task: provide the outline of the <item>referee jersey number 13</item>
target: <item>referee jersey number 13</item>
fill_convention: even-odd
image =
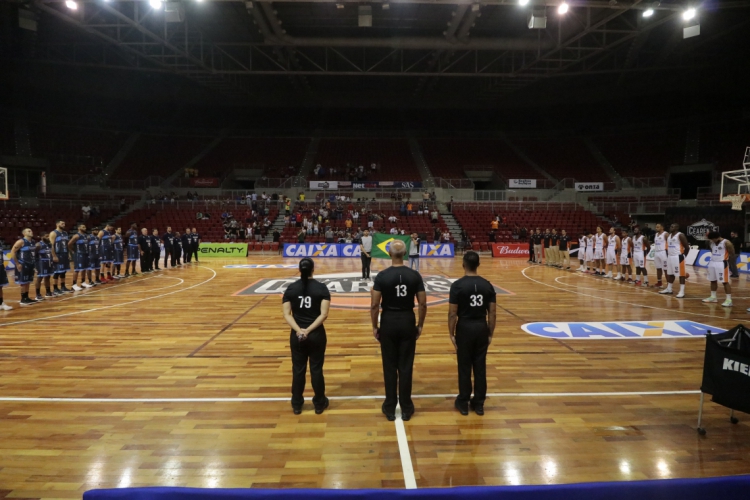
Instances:
[[[378,273],[374,281],[373,289],[381,293],[382,297],[382,307],[383,311],[411,311],[414,307],[414,299],[417,293],[425,291],[423,280],[419,273],[404,266],[391,267]]]
[[[458,319],[479,320],[485,321],[491,303],[496,303],[496,293],[492,284],[485,279],[479,276],[465,276],[453,283],[450,290],[449,299],[449,303],[458,305]]]

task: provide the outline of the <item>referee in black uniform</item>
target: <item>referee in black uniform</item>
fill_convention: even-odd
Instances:
[[[141,235],[137,237],[140,253],[141,273],[147,273],[152,272],[152,268],[153,260],[151,256],[151,246],[147,228],[141,228]]]
[[[449,327],[450,339],[457,351],[459,394],[455,401],[455,406],[462,415],[468,415],[469,405],[479,415],[483,415],[487,390],[486,373],[486,356],[494,332],[496,320],[496,293],[492,284],[477,274],[479,263],[479,255],[473,251],[468,251],[463,258],[463,267],[466,275],[452,284],[449,297]],[[471,400],[472,388],[472,369],[474,374],[474,398]]]
[[[426,293],[421,275],[405,266],[403,260],[406,250],[404,241],[395,240],[390,243],[389,252],[393,265],[376,275],[371,295],[371,318],[374,337],[380,342],[385,384],[385,401],[382,406],[382,411],[389,421],[394,421],[397,402],[401,405],[403,421],[409,421],[415,410],[411,398],[413,365],[417,340],[421,334],[426,314]],[[415,295],[418,302],[418,321],[415,321],[414,308]],[[378,317],[382,300],[382,315],[378,329]]]
[[[316,414],[321,414],[329,405],[329,401],[325,394],[325,384],[323,369],[327,339],[326,332],[323,324],[328,315],[331,297],[328,288],[323,284],[312,278],[314,271],[314,261],[308,257],[299,262],[300,279],[287,288],[283,296],[283,313],[285,319],[292,329],[290,336],[290,343],[293,367],[292,397],[291,402],[294,414],[300,415],[303,407],[307,365],[309,360],[312,384],[314,391],[313,402]]]

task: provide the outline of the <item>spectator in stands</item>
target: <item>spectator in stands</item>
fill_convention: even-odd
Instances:
[[[202,220],[203,218],[203,214],[202,212],[198,212],[196,215],[196,220]]]
[[[528,229],[524,226],[525,227],[521,227],[519,231],[519,240],[522,241],[526,241],[528,236]]]
[[[515,224],[513,229],[512,231],[512,235],[513,239],[518,240],[519,238],[519,234],[520,230],[518,224]]]
[[[451,235],[449,231],[445,230],[443,233],[443,242],[445,243],[449,243],[451,239]]]
[[[329,225],[326,229],[325,234],[325,239],[326,243],[333,243],[334,241],[334,233],[330,226]]]
[[[298,200],[304,202],[305,200],[305,194],[304,192],[300,192],[298,196]]]
[[[447,205],[447,209],[449,213],[451,213],[454,200],[454,198],[455,197],[451,196],[449,201]]]
[[[120,211],[122,212],[126,210],[127,208],[127,203],[125,198],[123,196],[120,201]]]
[[[396,235],[398,234],[398,230],[395,226],[391,228],[389,232],[390,232],[391,235]]]
[[[272,232],[273,242],[279,243],[281,236],[280,232],[276,229]]]
[[[230,221],[225,219],[223,224],[224,236],[225,240],[229,240],[231,236],[231,225]]]
[[[437,225],[434,229],[433,234],[433,243],[437,245],[440,241],[441,237],[441,230]]]
[[[499,228],[499,222],[496,216],[491,222],[491,229],[495,231],[497,231]]]
[[[728,259],[728,264],[731,278],[739,278],[738,270],[737,265],[737,258],[736,253],[742,250],[744,244],[738,233],[736,231],[732,231],[729,238],[733,248],[733,252],[729,254]]]
[[[250,240],[252,240],[254,231],[254,228],[253,223],[248,223],[245,230],[245,239],[249,241]]]
[[[435,209],[434,209],[431,214],[431,219],[433,224],[437,224],[439,221],[439,215],[437,210]]]
[[[394,216],[396,215],[392,215],[388,217],[388,221],[391,223],[394,223],[398,221],[398,219]]]
[[[370,166],[371,173],[375,173],[377,170],[377,165],[374,161]]]
[[[314,173],[316,177],[321,178],[322,176],[321,174],[322,168],[321,164],[317,164],[314,170]]]
[[[435,202],[436,200],[436,194],[434,189],[430,195],[430,201]]]
[[[426,202],[430,200],[430,193],[427,191],[426,191],[422,193],[423,202]]]
[[[306,232],[304,229],[300,229],[300,230],[297,235],[298,244],[299,243],[304,243],[306,238]]]
[[[86,222],[89,218],[91,213],[91,206],[89,202],[87,202],[82,206],[81,210],[82,214],[82,220]]]
[[[495,229],[491,229],[488,235],[488,241],[492,243],[496,242],[496,234]]]

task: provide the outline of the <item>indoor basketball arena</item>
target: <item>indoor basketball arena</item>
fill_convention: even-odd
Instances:
[[[750,200],[750,1],[530,0],[5,0],[0,3],[0,460],[0,498],[114,500],[380,499],[384,494],[407,499],[620,500],[746,498],[750,480],[750,280],[747,207]]]

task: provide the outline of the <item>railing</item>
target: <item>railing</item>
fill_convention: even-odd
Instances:
[[[447,179],[438,177],[431,178],[434,187],[446,189],[474,189],[475,186],[473,181],[470,179]]]
[[[305,177],[294,176],[296,177],[282,178],[272,178],[262,177],[255,181],[255,189],[281,189],[304,188],[310,187],[308,181]]]
[[[64,165],[65,164],[70,165],[103,166],[104,162],[102,156],[78,155],[74,154],[52,153],[47,153],[45,154],[50,161],[52,163]]]
[[[98,186],[102,184],[104,178],[99,175],[87,175],[57,174],[52,174],[48,176],[48,184],[59,184],[81,186],[91,185]]]
[[[75,200],[39,199],[29,201],[28,205],[41,208],[81,208],[86,202],[83,200]],[[120,210],[120,200],[95,200],[89,205],[98,207],[101,209],[108,208]]]
[[[644,178],[628,177],[624,177],[623,180],[628,183],[634,188],[638,189],[647,188],[656,188],[667,187],[667,177]]]
[[[678,206],[680,201],[674,200],[668,201],[652,201],[630,202],[590,202],[595,206],[597,211],[605,213],[612,212],[625,212],[631,214],[645,214],[658,213],[663,214],[666,208]]]
[[[474,190],[474,201],[505,201],[507,198],[507,191],[503,190]]]
[[[473,202],[453,201],[453,212],[457,209],[474,210],[478,208],[484,209],[489,208],[492,212],[533,211],[585,211],[580,205],[570,202],[525,201],[512,202],[494,201],[488,201],[484,202],[480,201]]]

